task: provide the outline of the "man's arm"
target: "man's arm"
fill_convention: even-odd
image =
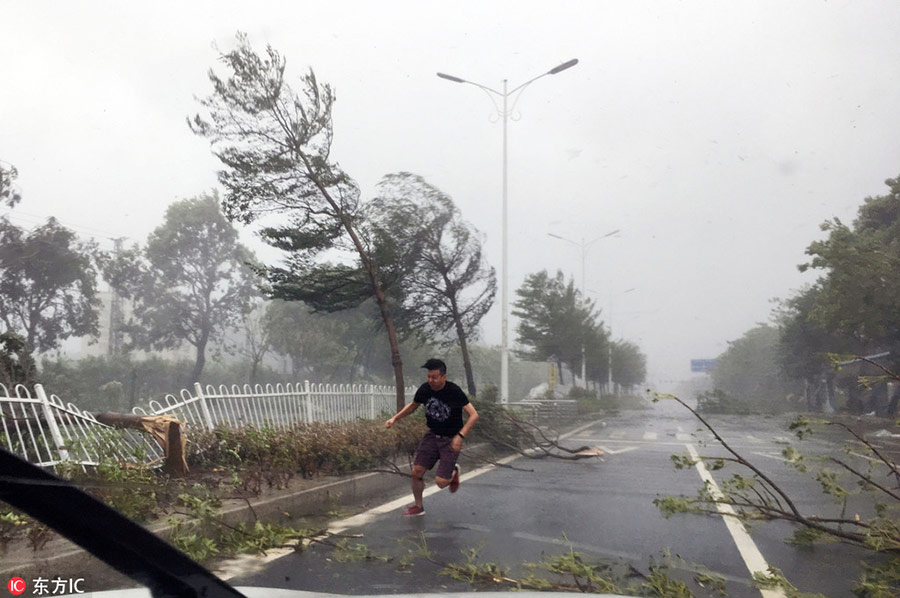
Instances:
[[[399,420],[415,411],[419,407],[420,403],[414,401],[409,403],[395,415],[385,422],[385,428],[391,428],[394,423]]]
[[[463,437],[467,435],[477,420],[479,416],[476,410],[472,404],[468,403],[463,407],[463,411],[468,415],[467,419],[459,433],[452,439],[451,446],[452,450],[457,451],[461,451],[462,445]]]

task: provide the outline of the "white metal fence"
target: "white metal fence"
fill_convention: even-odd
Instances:
[[[132,411],[139,415],[173,414],[180,420],[198,428],[211,430],[217,426],[240,427],[249,425],[285,429],[297,423],[353,421],[359,419],[373,419],[384,413],[394,413],[396,403],[395,387],[389,386],[310,384],[307,380],[302,385],[208,386],[195,385],[193,392],[185,388],[176,396],[167,394],[163,401],[150,400],[147,409],[136,407]],[[97,465],[104,459],[137,463],[153,463],[162,460],[162,449],[149,436],[138,430],[113,428],[100,422],[89,412],[81,410],[71,403],[65,404],[57,395],[48,395],[42,385],[36,383],[33,396],[27,387],[19,385],[10,390],[0,383],[0,446],[38,466],[53,467],[64,461],[83,466]],[[416,388],[407,388],[406,393],[411,398]]]
[[[72,404],[64,404],[57,395],[48,395],[41,384],[34,385],[34,396],[25,386],[17,385],[11,394],[6,385],[0,384],[0,446],[38,466],[49,467],[67,461],[83,466],[99,464],[102,459],[107,458],[123,461],[150,463],[162,457],[160,448],[139,431],[116,429],[97,421],[91,413],[82,411]]]
[[[192,425],[210,430],[218,426],[239,427],[250,425],[283,429],[297,423],[352,421],[358,419],[373,419],[383,413],[394,413],[396,405],[395,386],[312,384],[306,381],[302,384],[288,384],[220,387],[195,385],[193,392],[187,389],[182,390],[179,396],[167,395],[162,402],[151,400],[147,409],[135,407],[132,412],[141,415],[157,415],[169,413]],[[412,387],[405,390],[407,396],[411,398],[416,389]]]

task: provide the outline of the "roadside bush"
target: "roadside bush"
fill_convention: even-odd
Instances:
[[[701,413],[714,414],[724,414],[747,415],[752,414],[753,410],[744,402],[736,399],[720,389],[716,389],[697,394],[697,411]]]
[[[534,436],[532,432],[524,428],[516,423],[516,416],[511,411],[499,404],[484,402],[480,399],[472,402],[480,416],[473,430],[476,438],[490,443],[493,448],[502,450],[517,449],[524,449],[534,445]]]
[[[191,467],[233,470],[241,479],[246,489],[258,492],[263,483],[276,488],[284,487],[295,474],[309,479],[317,475],[335,475],[374,468],[401,457],[413,454],[424,429],[423,418],[410,418],[397,423],[390,431],[385,430],[382,420],[361,420],[356,422],[299,424],[286,431],[265,427],[260,429],[251,426],[239,429],[219,428],[212,432],[191,432],[187,460]]]
[[[96,467],[85,470],[69,461],[57,466],[57,474],[73,482],[76,486],[80,486],[87,492],[136,522],[146,522],[157,515],[160,507],[156,489],[160,487],[159,473],[145,466],[137,466],[104,459]]]

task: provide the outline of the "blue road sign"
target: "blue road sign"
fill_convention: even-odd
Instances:
[[[716,363],[716,359],[691,359],[691,372],[708,372],[715,368]]]

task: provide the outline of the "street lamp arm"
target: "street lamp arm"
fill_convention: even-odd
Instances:
[[[510,95],[523,88],[529,85],[538,79],[545,76],[557,74],[578,64],[578,59],[573,59],[561,64],[546,72],[522,84],[507,93]]]
[[[553,233],[546,233],[551,237],[556,238],[570,243],[578,247],[582,247],[581,243],[572,240]]]
[[[480,88],[488,92],[493,93],[501,97],[503,97],[504,94],[487,86],[444,73],[438,72],[437,76],[443,79],[458,83],[469,84]]]
[[[586,243],[585,246],[588,246],[602,239],[616,235],[620,232],[620,228],[615,230],[594,239]]]
[[[577,59],[572,59],[553,68],[547,74],[555,75],[574,66],[580,61],[576,58]]]

